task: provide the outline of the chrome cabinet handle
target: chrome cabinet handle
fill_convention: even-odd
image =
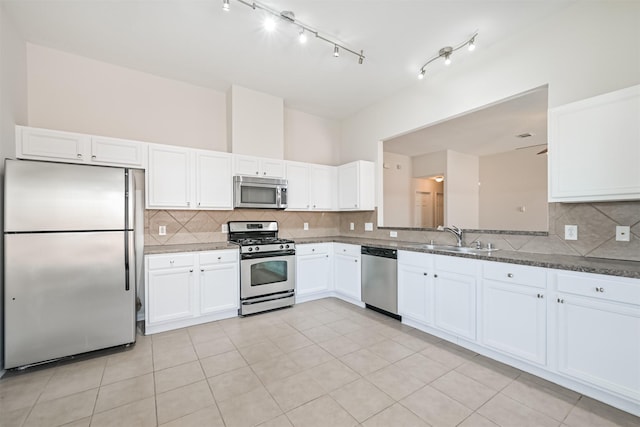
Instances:
[[[262,175],[266,175],[266,171],[262,173],[264,174]]]
[[[259,171],[256,171],[256,175],[259,175]]]
[[[82,158],[83,157],[81,153],[78,153],[77,156],[77,158]]]
[[[174,260],[170,260],[170,264],[174,264]]]
[[[96,159],[96,155],[92,155],[91,157],[92,159]]]
[[[313,248],[312,251],[313,253],[315,250],[315,248]]]
[[[357,259],[353,261],[357,263],[359,261]]]
[[[539,293],[537,294],[537,298],[541,299],[544,298],[544,295]]]
[[[439,276],[436,274],[434,274],[434,278],[437,278]]]
[[[190,206],[190,202],[187,202],[186,205],[189,206]]]
[[[201,268],[200,271],[203,272],[205,271],[204,268]]]
[[[507,276],[509,278],[513,278],[513,274],[512,273],[508,273]]]
[[[603,293],[604,292],[604,288],[602,287],[596,287],[596,292],[598,292]]]
[[[564,303],[564,299],[559,298],[558,297],[557,302],[562,304]]]
[[[422,274],[425,276],[429,275],[425,272]]]
[[[313,206],[314,210],[316,207],[315,203]]]
[[[330,255],[325,255],[326,258],[330,257],[328,256]]]
[[[190,269],[189,272],[191,273],[195,270],[192,269]]]
[[[217,259],[220,260],[223,258],[220,256],[218,256]]]

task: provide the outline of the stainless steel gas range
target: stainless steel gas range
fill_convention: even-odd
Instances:
[[[293,241],[278,238],[278,223],[274,221],[233,221],[228,223],[229,233],[229,241],[240,246],[241,261],[240,266],[240,304],[239,315],[246,315],[293,305],[295,294],[295,245]]]

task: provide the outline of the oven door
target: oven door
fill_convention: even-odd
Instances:
[[[286,255],[276,255],[262,254],[258,257],[254,258],[243,258],[241,261],[241,290],[240,295],[241,299],[252,298],[281,292],[294,290],[295,286],[295,255],[290,254]]]

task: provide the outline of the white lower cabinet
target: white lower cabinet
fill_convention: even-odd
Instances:
[[[361,303],[361,247],[357,245],[334,243],[334,288],[337,295],[352,302]]]
[[[556,277],[557,283],[557,295],[554,300],[556,320],[555,325],[556,357],[557,369],[560,373],[578,381],[634,399],[640,407],[640,285],[639,280],[624,279],[583,273],[558,273]]]
[[[547,316],[546,303],[546,271],[538,268],[489,262],[483,263],[482,290],[482,302],[480,312],[480,322],[482,326],[481,339],[482,344],[511,356],[541,365],[546,365]]]
[[[477,261],[468,259],[434,255],[434,322],[435,326],[454,335],[471,340],[476,340],[476,295],[477,273]]]
[[[403,317],[429,325],[433,325],[433,255],[422,253],[398,251],[398,313]]]
[[[296,302],[303,302],[308,300],[326,297],[332,289],[332,243],[320,243],[318,244],[305,244],[296,246]]]
[[[146,295],[145,304],[145,333],[150,334],[236,316],[239,302],[239,263],[237,250],[214,251],[151,255],[145,255],[145,269],[146,273],[145,290]]]

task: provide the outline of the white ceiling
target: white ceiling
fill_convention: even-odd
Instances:
[[[469,113],[389,140],[384,142],[384,151],[410,156],[414,156],[442,151],[446,149],[479,156],[504,152],[547,143],[547,126],[548,90],[544,87]],[[522,138],[516,136],[529,132],[533,136]],[[536,152],[540,151],[545,147],[540,147]]]
[[[231,0],[231,12],[222,12],[222,0],[47,0],[0,0],[7,13],[24,38],[29,42],[225,92],[232,83],[284,98],[286,106],[326,117],[343,118],[412,84],[419,84],[416,78],[419,68],[443,46],[460,44],[477,29],[479,33],[475,55],[482,55],[483,49],[521,30],[534,26],[542,19],[575,2],[575,0],[459,0],[266,0],[261,2],[276,10],[292,10],[300,21],[355,50],[363,49],[366,59],[363,65],[358,65],[357,57],[344,52],[338,59],[332,56],[333,46],[313,38],[304,46],[297,42],[295,28],[282,22],[275,33],[267,34],[262,28],[261,12]],[[464,61],[469,52],[462,50],[452,57],[454,64]],[[431,72],[443,72],[442,63],[430,64]]]

